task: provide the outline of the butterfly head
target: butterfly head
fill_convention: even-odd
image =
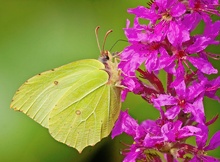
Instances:
[[[113,61],[113,57],[111,53],[108,51],[103,51],[103,52],[99,58],[98,60],[104,64],[105,64],[110,61],[111,63]]]
[[[98,26],[95,31],[97,43],[100,51],[101,56],[100,56],[98,60],[104,64],[105,65],[105,69],[102,70],[105,70],[109,75],[109,82],[107,83],[112,84],[120,84],[120,71],[118,69],[118,65],[117,61],[113,61],[113,56],[109,51],[105,50],[104,49],[105,44],[107,36],[113,31],[111,30],[107,31],[107,33],[105,35],[103,45],[101,50],[98,38],[98,30],[100,27]]]

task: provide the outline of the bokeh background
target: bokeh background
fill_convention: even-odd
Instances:
[[[127,18],[133,22],[133,16],[126,13],[127,8],[132,8],[138,5],[145,5],[147,1],[139,0],[113,0],[109,1],[103,0],[83,0],[79,1],[67,0],[0,0],[0,100],[0,162],[7,162],[86,162],[95,161],[116,162],[123,161],[119,151],[125,147],[122,142],[129,144],[132,142],[131,138],[124,135],[117,137],[113,140],[109,137],[104,139],[93,147],[87,147],[80,155],[76,150],[56,141],[49,135],[48,130],[44,128],[25,115],[9,108],[10,102],[15,92],[24,81],[40,72],[54,68],[76,60],[91,58],[96,58],[100,55],[95,38],[94,30],[97,25],[101,26],[99,34],[101,44],[105,33],[109,28],[114,31],[108,38],[106,44],[106,49],[110,49],[115,42],[120,39],[125,39],[123,31]],[[147,118],[150,119],[156,119],[159,113],[138,96],[129,94],[127,99],[123,104],[122,110],[129,108],[129,113],[140,122]],[[210,119],[220,111],[219,103],[206,99],[205,104],[208,119]],[[112,51],[120,51],[127,45],[126,42],[118,42]],[[211,126],[210,137],[216,131],[220,129],[219,119],[215,124]],[[220,149],[210,152],[210,155],[214,155],[220,158]],[[219,62],[213,61],[214,65],[219,69]],[[220,49],[215,47],[211,50],[217,53]]]

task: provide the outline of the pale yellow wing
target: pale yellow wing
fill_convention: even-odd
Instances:
[[[88,79],[91,79],[90,75],[94,76],[93,75],[102,71],[105,73],[105,71],[99,69],[105,69],[103,64],[97,60],[92,59],[84,60],[73,62],[68,64],[39,74],[33,77],[28,80],[18,89],[13,98],[10,107],[16,110],[21,111],[26,114],[37,122],[43,126],[47,128],[48,124],[49,115],[51,111],[55,106],[66,94],[71,88],[74,92],[74,89]],[[87,93],[94,87],[88,87],[87,91],[82,92],[78,90],[78,93]],[[106,82],[108,75],[104,78],[103,85],[105,81]],[[77,99],[74,98],[67,98],[73,101]]]
[[[50,114],[49,125],[49,130],[51,135],[57,140],[70,146],[76,148],[80,153],[87,145],[94,145],[98,142],[103,138],[109,135],[119,114],[121,106],[120,94],[121,90],[113,85],[106,84],[108,80],[108,74],[104,71],[98,72],[104,76],[100,77],[100,75],[96,74],[93,77],[94,81],[98,83],[99,81],[101,86],[97,88],[92,91],[88,91],[87,86],[83,84],[78,87],[78,89],[70,89],[57,104]],[[105,84],[101,84],[100,78],[105,78],[106,81]],[[92,86],[92,82],[87,84],[88,86]],[[77,100],[72,100],[72,98],[80,98]],[[79,96],[79,94],[83,94],[83,98],[81,95]]]

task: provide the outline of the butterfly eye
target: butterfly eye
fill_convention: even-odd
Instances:
[[[100,58],[99,56],[99,61],[103,63],[104,65],[108,60],[109,62],[109,58],[110,59],[108,55],[107,54],[102,56]]]
[[[108,51],[104,51],[102,55],[103,58],[107,60],[106,61],[110,59],[109,56],[109,52]]]
[[[109,56],[107,55],[105,56],[106,60],[109,60]]]

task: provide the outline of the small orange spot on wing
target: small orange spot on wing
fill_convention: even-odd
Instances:
[[[80,115],[81,113],[81,111],[79,110],[77,110],[75,111],[76,115]]]
[[[59,82],[58,81],[54,81],[54,84],[57,85],[58,85]]]

